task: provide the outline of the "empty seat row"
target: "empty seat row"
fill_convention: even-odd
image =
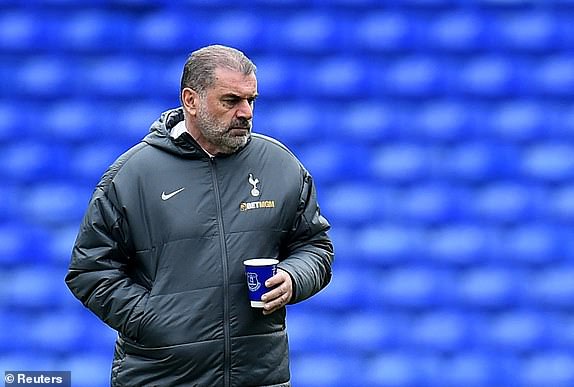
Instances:
[[[442,97],[516,97],[521,96],[568,97],[574,83],[573,57],[568,54],[549,54],[530,59],[523,59],[503,54],[476,54],[466,58],[440,56],[424,54],[393,56],[363,56],[347,54],[310,59],[300,56],[285,60],[279,65],[264,57],[260,66],[262,93],[272,96],[307,96],[339,99],[392,96],[405,98]],[[186,58],[186,53],[168,57],[128,56],[124,53],[120,55],[88,56],[78,58],[74,56],[60,56],[56,58],[45,55],[27,57],[23,62],[19,56],[8,56],[0,66],[0,73],[11,73],[0,90],[4,95],[19,96],[56,97],[80,95],[82,90],[90,90],[90,97],[123,98],[130,97],[137,93],[138,97],[157,98],[177,97],[182,65]],[[271,66],[266,75],[266,66]]]
[[[462,146],[463,154],[472,153],[473,147],[503,154],[514,147],[542,141],[567,141],[574,138],[574,104],[531,99],[503,100],[495,103],[477,102],[461,99],[440,99],[419,103],[407,103],[386,99],[362,99],[343,102],[325,102],[306,97],[285,101],[277,100],[260,90],[261,96],[255,106],[254,131],[273,135],[288,145],[312,144],[317,137],[328,136],[328,144],[368,146],[382,143],[413,142]],[[144,136],[152,122],[156,120],[161,112],[179,105],[177,82],[173,81],[171,99],[144,98],[124,103],[107,99],[73,98],[59,98],[47,104],[40,100],[13,99],[9,102],[0,100],[0,142],[14,141],[17,130],[19,139],[31,137],[54,142],[55,138],[71,142],[92,142],[103,138],[114,144],[133,144]],[[44,125],[34,125],[32,117],[42,115]],[[24,131],[17,129],[26,126]]]
[[[467,267],[458,269],[441,267],[436,265],[407,262],[393,265],[390,269],[372,262],[357,262],[353,267],[348,264],[336,265],[337,277],[322,295],[300,306],[305,310],[316,308],[330,310],[359,310],[364,307],[403,308],[407,310],[424,310],[444,306],[492,309],[529,305],[533,308],[552,307],[557,309],[570,308],[574,305],[574,287],[571,277],[574,273],[574,266],[566,263],[558,263],[551,267],[536,268],[516,267],[489,262],[489,266]],[[56,268],[65,266],[69,253],[52,264],[48,262],[35,262],[33,258],[28,260],[29,267],[14,267],[14,262],[9,262],[12,267],[3,271],[0,304],[14,308],[52,308],[57,305],[77,305],[63,281],[65,272]]]
[[[538,308],[545,306],[560,309],[573,307],[574,287],[569,279],[574,273],[573,267],[564,264],[551,268],[526,270],[518,268],[512,269],[495,265],[457,270],[423,267],[415,265],[401,265],[392,269],[378,268],[374,265],[362,263],[353,268],[338,268],[338,278],[324,291],[324,295],[311,300],[301,307],[307,310],[315,308],[327,308],[340,311],[368,306],[374,308],[401,308],[414,311],[436,308],[442,305],[490,310],[528,305]]]
[[[337,52],[342,50],[401,51],[408,49],[465,51],[487,49],[530,51],[550,50],[572,44],[571,12],[516,10],[510,13],[486,7],[473,9],[449,9],[436,12],[432,19],[424,12],[407,12],[377,8],[357,19],[350,16],[344,8],[295,8],[298,4],[285,4],[291,7],[287,16],[273,9],[262,8],[257,12],[249,12],[239,9],[233,9],[213,15],[213,4],[203,1],[202,6],[185,9],[182,13],[150,10],[140,11],[122,8],[115,12],[77,9],[63,17],[58,8],[48,12],[6,12],[0,20],[0,47],[14,50],[48,48],[74,50],[119,50],[132,43],[138,50],[182,51],[186,45],[200,46],[214,41],[253,49],[272,48],[297,52]],[[227,27],[231,23],[238,27],[232,30]],[[194,22],[189,24],[189,17],[193,17]]]
[[[526,359],[521,359],[511,355],[498,353],[490,354],[475,351],[451,356],[442,356],[430,353],[402,351],[385,351],[374,357],[358,357],[348,353],[343,355],[323,354],[302,356],[292,363],[293,382],[305,386],[322,386],[327,385],[336,387],[369,385],[386,387],[397,386],[410,386],[451,387],[460,386],[479,387],[500,385],[509,386],[517,385],[538,386],[568,386],[574,382],[574,358],[568,351],[546,351]]]

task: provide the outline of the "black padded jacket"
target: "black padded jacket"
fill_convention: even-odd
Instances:
[[[330,282],[334,248],[327,234],[330,225],[320,213],[311,177],[295,156],[276,140],[255,133],[246,146],[231,155],[210,158],[186,132],[177,139],[170,138],[169,131],[184,117],[181,108],[164,112],[152,126],[148,135],[114,162],[95,189],[74,246],[66,282],[74,295],[103,321],[118,332],[111,375],[112,386],[258,386],[284,383],[290,380],[285,308],[267,316],[250,306],[242,261],[249,258],[275,257],[280,260],[279,267],[289,273],[293,280],[294,295],[290,303],[297,303],[317,293]]]

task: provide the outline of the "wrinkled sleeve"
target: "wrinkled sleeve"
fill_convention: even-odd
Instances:
[[[139,325],[149,293],[146,288],[134,282],[126,273],[129,257],[127,225],[120,213],[108,198],[102,189],[98,186],[91,200],[82,222],[77,238],[73,247],[71,262],[65,280],[72,293],[90,310],[111,327],[129,338],[136,339]]]
[[[311,297],[325,287],[330,281],[332,274],[331,268],[334,258],[333,245],[327,233],[330,227],[328,221],[321,215],[317,200],[316,192],[311,175],[303,169],[303,185],[300,197],[297,215],[285,248],[284,259],[277,266],[289,273],[293,281],[294,293],[290,303],[296,303]]]

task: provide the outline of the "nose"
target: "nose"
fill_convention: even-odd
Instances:
[[[238,118],[243,118],[249,120],[251,120],[253,116],[253,106],[247,99],[243,99],[240,103],[238,107],[237,112],[236,114]]]

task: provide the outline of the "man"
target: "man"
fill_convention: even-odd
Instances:
[[[317,293],[330,282],[333,251],[327,232],[329,225],[320,213],[311,176],[286,147],[271,138],[251,133],[254,100],[257,96],[256,67],[241,51],[223,46],[209,46],[193,52],[184,66],[180,94],[183,107],[165,112],[152,126],[147,136],[113,163],[96,187],[75,243],[66,282],[76,297],[102,320],[118,332],[111,375],[113,386],[290,386],[287,336],[285,330],[286,304],[299,302]],[[264,309],[251,308],[242,260],[271,256],[280,260],[277,273],[266,284],[272,289],[263,296]]]

